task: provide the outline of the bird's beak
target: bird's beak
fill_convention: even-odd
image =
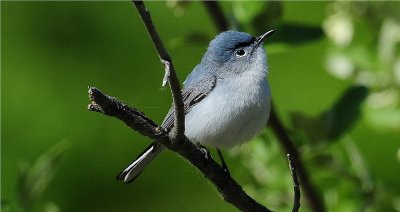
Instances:
[[[264,40],[272,35],[275,31],[276,30],[270,30],[268,31],[262,35],[255,38],[255,42],[254,45],[257,46],[261,44]]]

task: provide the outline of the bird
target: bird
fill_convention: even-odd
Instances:
[[[268,121],[271,109],[271,98],[270,87],[267,79],[268,71],[267,57],[263,45],[265,39],[272,35],[275,30],[270,30],[260,36],[256,37],[244,32],[234,31],[226,31],[217,35],[210,43],[200,62],[187,77],[183,84],[182,95],[184,103],[185,123],[185,136],[192,142],[204,146],[216,148],[221,159],[222,166],[229,172],[220,150],[222,148],[227,149],[250,140],[256,136],[265,128]],[[161,143],[153,142],[126,168],[118,174],[117,179],[126,183],[131,182],[139,176],[145,168],[165,147]],[[173,128],[174,120],[174,108],[172,105],[161,126],[168,131]]]

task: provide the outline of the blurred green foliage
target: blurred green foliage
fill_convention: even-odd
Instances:
[[[26,210],[31,211],[206,211],[230,211],[235,209],[222,201],[216,191],[194,168],[172,152],[164,152],[133,184],[125,185],[115,181],[113,177],[148,144],[149,140],[133,132],[118,121],[86,110],[88,85],[95,86],[142,110],[151,118],[160,122],[170,107],[171,99],[168,89],[161,89],[162,67],[142,23],[130,2],[1,2],[1,114],[1,204],[4,211]],[[314,184],[320,192],[329,211],[400,211],[400,15],[398,2],[261,2],[220,2],[233,28],[256,35],[274,27],[278,31],[266,44],[270,69],[269,79],[276,108],[297,145]],[[226,158],[232,174],[252,196],[275,211],[290,211],[293,196],[292,183],[285,155],[275,137],[267,128],[261,136],[230,151]],[[146,2],[163,41],[167,44],[181,81],[199,61],[209,42],[217,32],[201,2],[170,2]],[[303,194],[301,211],[309,211]]]
[[[50,149],[44,153],[32,164],[28,164],[21,169],[19,179],[17,183],[18,193],[17,192],[20,208],[21,206],[20,210],[29,211],[32,206],[38,197],[40,197],[47,186],[51,180],[61,159],[67,148],[67,144],[64,142],[60,142]]]

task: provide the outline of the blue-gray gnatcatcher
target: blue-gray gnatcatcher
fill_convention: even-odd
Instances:
[[[265,52],[263,46],[264,39],[270,36],[275,31],[271,30],[258,37],[253,37],[245,32],[230,31],[222,32],[211,41],[208,48],[201,61],[185,80],[182,92],[184,101],[185,121],[185,135],[191,141],[203,145],[216,147],[220,153],[219,148],[228,148],[249,140],[259,133],[266,126],[270,112],[270,91],[267,79],[268,67]],[[122,180],[126,183],[133,181],[143,170],[165,147],[159,143],[153,142],[142,154],[117,176],[117,180]],[[173,127],[174,119],[174,110],[172,107],[164,120],[162,127],[168,130]],[[222,164],[226,166],[221,156]]]

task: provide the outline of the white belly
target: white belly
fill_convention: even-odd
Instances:
[[[185,124],[186,128],[185,135],[193,142],[197,142],[206,146],[223,147],[228,148],[249,140],[260,133],[262,129],[266,126],[269,117],[270,109],[270,93],[268,83],[266,79],[256,80],[255,76],[249,75],[232,80],[227,84],[222,82],[218,82],[216,88],[204,99],[199,103],[193,107],[191,111],[186,115]]]

